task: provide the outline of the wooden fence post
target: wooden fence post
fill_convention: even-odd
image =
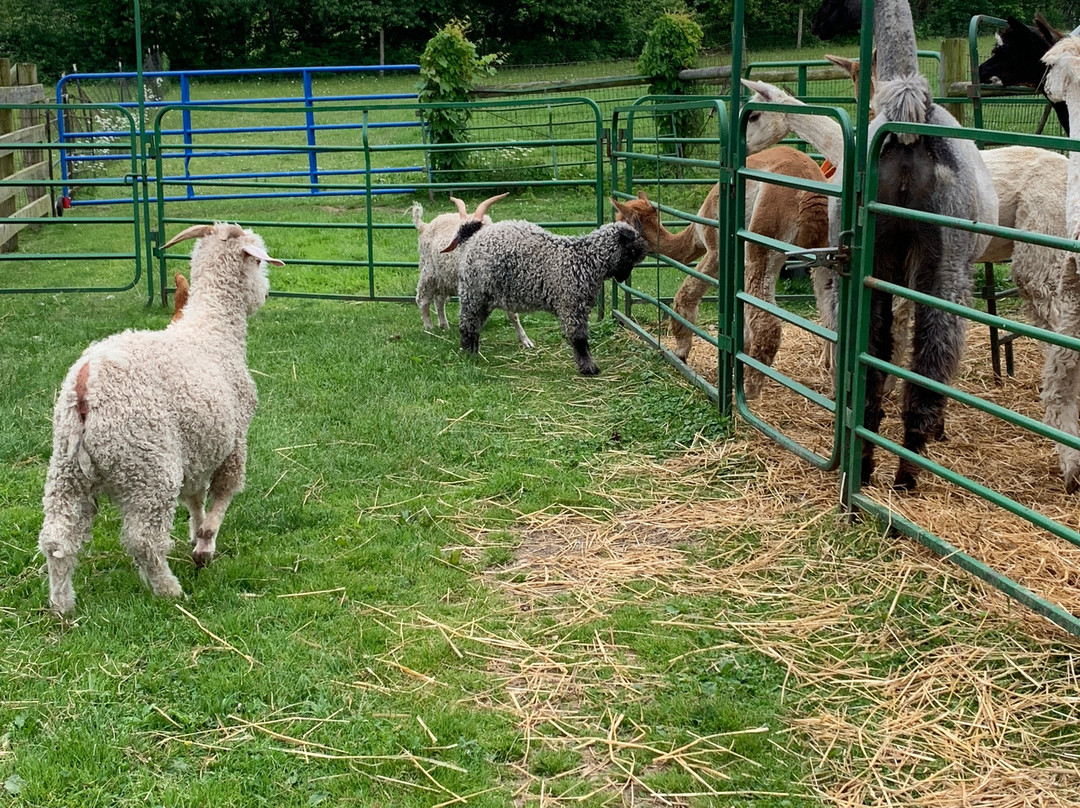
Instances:
[[[14,192],[9,196],[5,197],[4,192],[11,186],[0,187],[0,219],[7,218],[14,214],[16,201]],[[6,152],[0,151],[0,178],[7,178],[15,173],[14,149]],[[0,138],[15,131],[14,116],[12,110],[0,110]],[[0,87],[11,87],[10,60],[6,58],[0,58]],[[14,236],[0,244],[0,253],[14,252],[17,248],[17,238]]]
[[[941,52],[942,87],[949,88],[954,82],[967,82],[969,78],[969,66],[968,41],[962,38],[942,39]],[[967,104],[946,104],[945,108],[954,116],[961,125],[965,125],[966,110]]]
[[[29,86],[38,84],[37,69],[36,63],[17,63],[16,68],[16,84],[22,86]],[[24,111],[22,125],[26,127],[36,127],[42,123],[42,113],[35,109]],[[45,153],[41,150],[26,150],[23,163],[26,167],[42,162]],[[28,201],[32,202],[46,194],[46,188],[39,186],[28,186],[27,191]]]

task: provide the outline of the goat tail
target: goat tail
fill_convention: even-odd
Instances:
[[[414,226],[419,232],[423,232],[427,225],[422,221],[423,211],[422,205],[418,202],[414,202],[411,209],[412,217]]]
[[[914,123],[923,123],[927,121],[932,101],[929,84],[925,77],[917,74],[910,74],[877,84],[875,103],[878,116],[887,121]],[[918,140],[918,135],[904,133],[895,135],[902,144],[910,144]]]
[[[90,413],[90,397],[88,387],[92,362],[88,360],[81,365],[77,372],[75,380],[74,391],[75,400],[72,409],[76,418],[68,417],[71,430],[75,435],[75,445],[72,452],[76,464],[82,473],[87,477],[92,477],[93,462],[87,450],[85,439],[87,418]]]

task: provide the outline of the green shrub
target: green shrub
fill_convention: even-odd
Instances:
[[[665,13],[659,17],[649,32],[638,63],[639,72],[651,78],[650,95],[677,95],[694,94],[695,86],[679,78],[679,71],[695,66],[702,41],[702,28],[686,13]],[[657,121],[662,134],[676,134],[686,137],[693,137],[699,132],[701,117],[701,110],[685,110]]]
[[[702,28],[686,13],[666,13],[659,17],[650,31],[638,62],[638,71],[651,78],[651,94],[685,94],[686,83],[678,78],[679,71],[695,66],[702,41]]]
[[[499,60],[497,53],[478,57],[475,45],[466,38],[467,24],[453,19],[430,39],[420,59],[419,101],[423,103],[452,102],[466,102],[481,77],[495,74],[494,66]],[[422,114],[431,144],[463,143],[468,140],[467,126],[471,115],[467,108],[429,110]],[[429,166],[432,171],[459,170],[465,167],[467,160],[465,151],[430,152]]]

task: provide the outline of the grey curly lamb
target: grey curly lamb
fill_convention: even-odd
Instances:
[[[194,563],[205,566],[214,554],[217,533],[230,500],[244,485],[247,430],[256,405],[256,389],[246,364],[246,320],[264,304],[270,292],[265,263],[282,264],[268,255],[260,236],[231,224],[191,226],[167,243],[166,247],[188,238],[200,238],[192,253],[190,294],[182,316],[160,331],[125,331],[90,346],[67,372],[54,408],[53,449],[44,490],[44,520],[38,540],[48,570],[51,608],[62,615],[75,607],[72,575],[80,547],[90,538],[97,495],[106,494],[118,505],[123,517],[121,540],[145,581],[158,596],[181,596],[182,591],[166,560],[177,501],[188,507]],[[213,501],[208,512],[204,510],[208,493]]]
[[[493,310],[498,307],[510,312],[548,311],[559,319],[564,336],[571,345],[579,373],[595,376],[600,371],[588,351],[588,317],[604,281],[612,277],[621,282],[628,278],[633,267],[645,258],[648,246],[640,231],[624,222],[606,224],[585,236],[573,237],[555,235],[535,224],[521,220],[509,220],[482,227],[480,222],[465,221],[447,251],[461,243],[459,286],[461,349],[478,354],[480,331]]]

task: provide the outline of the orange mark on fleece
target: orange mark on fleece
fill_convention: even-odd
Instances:
[[[89,373],[89,362],[86,362],[80,369],[77,375],[75,387],[76,399],[76,409],[81,421],[85,423],[89,408],[88,402],[86,398],[87,392],[87,384]]]

